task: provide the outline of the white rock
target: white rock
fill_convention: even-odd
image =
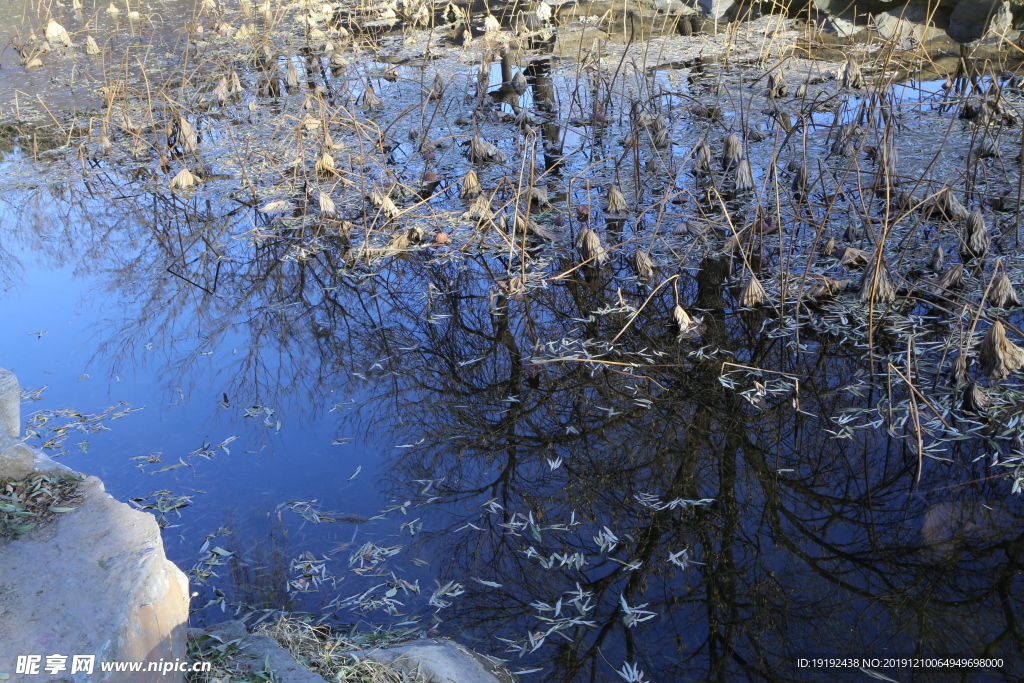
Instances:
[[[16,377],[13,372],[0,367],[0,431],[5,431],[15,437],[20,436],[21,423],[20,418],[20,388]]]
[[[36,677],[15,675],[17,655],[50,655],[55,653],[68,655],[67,669],[51,677],[40,668],[39,681],[58,680],[79,683],[164,683],[181,679],[181,675],[150,672],[101,674],[100,662],[120,661],[167,662],[184,659],[189,594],[186,576],[165,557],[159,527],[151,514],[130,508],[105,493],[101,480],[91,476],[80,484],[81,501],[68,506],[78,508],[0,548],[0,671],[11,675],[12,681]],[[94,674],[70,673],[72,654],[95,655]]]

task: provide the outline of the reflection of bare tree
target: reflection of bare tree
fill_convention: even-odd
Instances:
[[[549,680],[613,676],[603,662],[635,661],[658,679],[675,680],[700,672],[712,679],[753,678],[799,680],[795,657],[813,655],[1000,653],[1013,661],[1021,643],[1017,620],[1021,535],[1007,525],[980,533],[938,556],[921,544],[920,519],[940,500],[961,507],[1003,496],[978,464],[928,468],[918,489],[913,486],[916,459],[896,434],[869,434],[845,441],[830,438],[828,417],[860,402],[843,391],[861,365],[855,354],[824,339],[815,353],[794,357],[783,339],[758,335],[761,318],[708,312],[702,345],[734,353],[692,361],[667,327],[671,294],[644,310],[618,348],[647,349],[649,355],[607,355],[599,362],[547,362],[540,344],[569,337],[613,338],[624,322],[613,314],[571,324],[566,317],[588,318],[596,300],[582,280],[530,291],[520,300],[489,297],[467,269],[424,268],[428,298],[422,309],[409,308],[408,290],[391,292],[392,309],[384,327],[361,339],[364,354],[389,357],[399,345],[407,350],[388,367],[390,387],[378,400],[420,446],[396,460],[391,470],[395,495],[410,496],[409,480],[431,481],[419,500],[434,502],[434,528],[420,543],[448,561],[447,580],[477,578],[502,584],[496,589],[469,582],[471,596],[453,605],[448,625],[511,639],[529,652],[534,644],[523,633],[543,633],[572,610],[576,590],[591,593],[594,607],[579,624],[551,636],[528,660],[545,666]],[[742,392],[722,387],[723,360],[802,377],[800,392]],[[722,301],[724,281],[711,261],[682,294],[704,302]],[[660,617],[628,628],[628,610],[643,604]],[[619,539],[615,547],[599,536],[605,527]],[[562,601],[559,615],[537,606]],[[709,507],[684,504],[698,499],[715,499]],[[950,488],[950,474],[967,483]],[[584,556],[582,567],[563,559]]]

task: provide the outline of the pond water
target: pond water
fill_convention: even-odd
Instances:
[[[989,405],[965,410],[963,385],[949,382],[955,357],[972,355],[996,319],[1020,342],[1021,308],[982,306],[998,272],[1024,280],[1016,217],[1020,94],[1004,78],[1003,121],[981,126],[958,118],[965,106],[939,81],[887,83],[885,59],[861,45],[872,92],[842,87],[839,66],[787,53],[784,27],[765,22],[721,39],[747,51],[745,61],[710,55],[713,37],[592,44],[582,63],[541,50],[501,51],[487,39],[452,48],[427,31],[385,34],[370,44],[346,38],[326,20],[322,37],[301,32],[295,16],[312,16],[314,5],[272,6],[282,26],[251,40],[231,38],[248,20],[242,5],[201,12],[172,2],[137,27],[94,8],[65,26],[112,37],[100,57],[53,54],[57,80],[89,73],[87,94],[61,102],[52,82],[24,81],[16,88],[55,104],[45,126],[8,121],[0,173],[0,365],[18,373],[31,440],[71,467],[102,478],[111,494],[158,514],[169,558],[191,574],[195,626],[237,616],[253,624],[283,610],[307,612],[337,628],[380,625],[454,637],[532,680],[1016,680],[1024,674],[1020,625],[1024,539],[1021,502],[1024,396],[1018,376],[991,380],[972,364],[966,371]],[[938,245],[954,264],[963,244],[961,225],[887,201],[910,188],[920,202],[947,185],[971,208],[984,207],[991,251],[967,269],[964,289],[938,291],[926,264]],[[897,289],[891,301],[862,302],[854,284],[872,267],[822,247],[828,242],[881,253]],[[722,170],[723,136],[741,134],[756,190],[736,193],[732,170]],[[595,229],[610,256],[600,269],[582,265],[573,244],[584,229]],[[490,202],[474,216],[458,188],[472,166]],[[906,665],[897,657],[993,659],[974,668]],[[493,143],[504,159],[467,160],[473,135]],[[821,657],[878,658],[845,670],[813,665]],[[840,125],[855,124],[853,155],[834,148]],[[711,145],[713,172],[692,171],[701,139]],[[777,69],[788,83],[786,95],[766,97],[767,74]],[[168,189],[182,167],[203,179],[196,189]],[[125,45],[150,46],[155,61],[130,64]],[[606,206],[612,184],[623,189],[627,210]],[[197,134],[197,151],[185,150],[181,116]],[[424,98],[437,72],[447,86],[440,98]],[[530,186],[546,187],[550,204],[526,200]],[[301,71],[301,85],[279,84],[291,63]],[[765,289],[760,301],[746,299],[753,273]],[[1004,146],[999,157],[977,154],[994,137]],[[667,143],[654,145],[659,114],[669,130]],[[899,180],[880,186],[880,157]],[[700,321],[680,331],[677,305]],[[274,46],[261,68],[252,64],[266,39]],[[368,85],[383,101],[380,111],[367,110]],[[235,72],[243,90],[216,94]],[[638,274],[637,252],[647,255],[654,271]],[[522,69],[527,91],[510,88]]]

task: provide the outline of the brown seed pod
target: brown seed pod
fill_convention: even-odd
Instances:
[[[763,303],[767,295],[765,290],[759,281],[757,277],[752,274],[741,290],[739,297],[739,303],[742,308],[753,308]]]

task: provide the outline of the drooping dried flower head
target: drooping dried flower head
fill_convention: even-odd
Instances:
[[[752,274],[742,289],[739,296],[739,302],[741,307],[746,308],[753,308],[763,303],[766,297],[766,291],[759,281],[757,277]]]
[[[1004,325],[998,319],[993,324],[984,338],[979,348],[979,363],[981,371],[985,376],[995,379],[1003,379],[1010,373],[1020,368],[1024,363],[1024,349],[1010,342],[1006,335]]]
[[[594,230],[587,228],[581,229],[576,241],[576,247],[580,257],[581,261],[592,267],[601,267],[608,261],[609,256],[602,243],[600,238]]]
[[[1006,309],[1012,306],[1020,306],[1021,302],[1010,279],[1005,272],[997,277],[990,290],[987,299],[990,305],[1000,308]]]
[[[862,303],[890,303],[896,299],[896,291],[889,276],[887,264],[879,252],[866,268],[862,279],[860,299]]]
[[[735,178],[735,191],[740,194],[754,191],[755,187],[751,165],[747,159],[741,159],[736,167]]]
[[[474,198],[480,194],[482,190],[478,177],[474,169],[470,168],[463,178],[460,189],[460,198],[465,199],[470,199]]]
[[[607,194],[607,212],[615,214],[620,214],[628,211],[628,206],[624,195],[617,185],[612,184],[608,189]]]

